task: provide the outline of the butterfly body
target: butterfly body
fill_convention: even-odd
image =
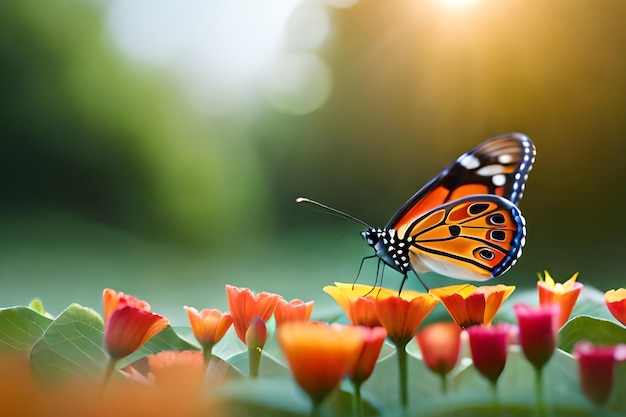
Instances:
[[[536,151],[531,139],[520,133],[509,133],[492,138],[464,153],[417,192],[399,209],[384,228],[375,228],[354,217],[311,200],[300,198],[298,202],[309,202],[361,223],[368,228],[360,234],[368,245],[373,248],[379,261],[403,274],[405,280],[410,270],[415,273],[434,272],[457,279],[476,281],[484,281],[502,274],[514,264],[521,254],[525,241],[526,230],[524,218],[516,205],[522,196],[528,174],[534,162]]]

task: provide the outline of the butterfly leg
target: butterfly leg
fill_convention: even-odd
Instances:
[[[353,288],[356,283],[360,275],[362,268],[364,264],[365,260],[369,259],[374,258],[378,255],[375,254],[374,255],[363,257],[365,258],[362,258],[357,274],[353,283]],[[378,273],[377,271],[376,278],[378,277]]]
[[[429,287],[428,287],[417,273],[413,270],[413,271],[415,275],[427,292],[429,291]],[[404,285],[404,281],[407,278],[406,273],[403,282]],[[401,288],[402,290],[402,285]]]

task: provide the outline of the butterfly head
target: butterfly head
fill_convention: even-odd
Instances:
[[[402,273],[406,273],[410,268],[408,253],[408,242],[398,239],[394,229],[370,228],[360,233],[368,245],[374,249],[378,257],[388,265],[394,269]]]

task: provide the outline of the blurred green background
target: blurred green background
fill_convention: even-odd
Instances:
[[[606,0],[392,0],[275,0],[267,3],[253,0],[167,2],[163,0],[5,0],[0,3],[0,239],[0,306],[23,304],[38,295],[54,315],[73,301],[99,309],[102,288],[110,287],[139,296],[177,324],[185,324],[183,306],[226,308],[224,283],[281,293],[286,298],[317,299],[317,313],[334,305],[321,289],[335,281],[353,281],[361,258],[372,253],[359,236],[360,226],[298,206],[294,198],[305,195],[343,210],[382,227],[407,198],[465,150],[494,135],[516,130],[530,135],[539,153],[520,206],[528,221],[528,241],[520,262],[498,281],[533,287],[537,272],[547,269],[560,281],[580,270],[580,281],[604,289],[623,286],[624,187],[626,139],[626,2]],[[448,285],[454,281],[428,273],[424,278],[430,286]],[[368,263],[359,282],[373,282],[375,262]],[[387,270],[385,286],[399,286],[400,274]],[[414,278],[409,287],[420,288]]]

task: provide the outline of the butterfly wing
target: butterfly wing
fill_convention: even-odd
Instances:
[[[520,133],[509,133],[489,139],[465,153],[421,189],[395,214],[386,227],[388,229],[395,229],[402,233],[415,219],[439,206],[451,201],[472,195],[481,194],[491,194],[503,197],[515,204],[521,199],[526,179],[534,161],[536,152],[533,144],[529,137]]]
[[[509,201],[501,197],[492,195],[476,195],[465,197],[443,205],[425,214],[410,224],[405,235],[397,235],[403,240],[409,243],[409,260],[416,273],[430,271],[458,279],[477,281],[484,281],[506,272],[516,261],[521,254],[525,239],[525,221],[518,208]]]

